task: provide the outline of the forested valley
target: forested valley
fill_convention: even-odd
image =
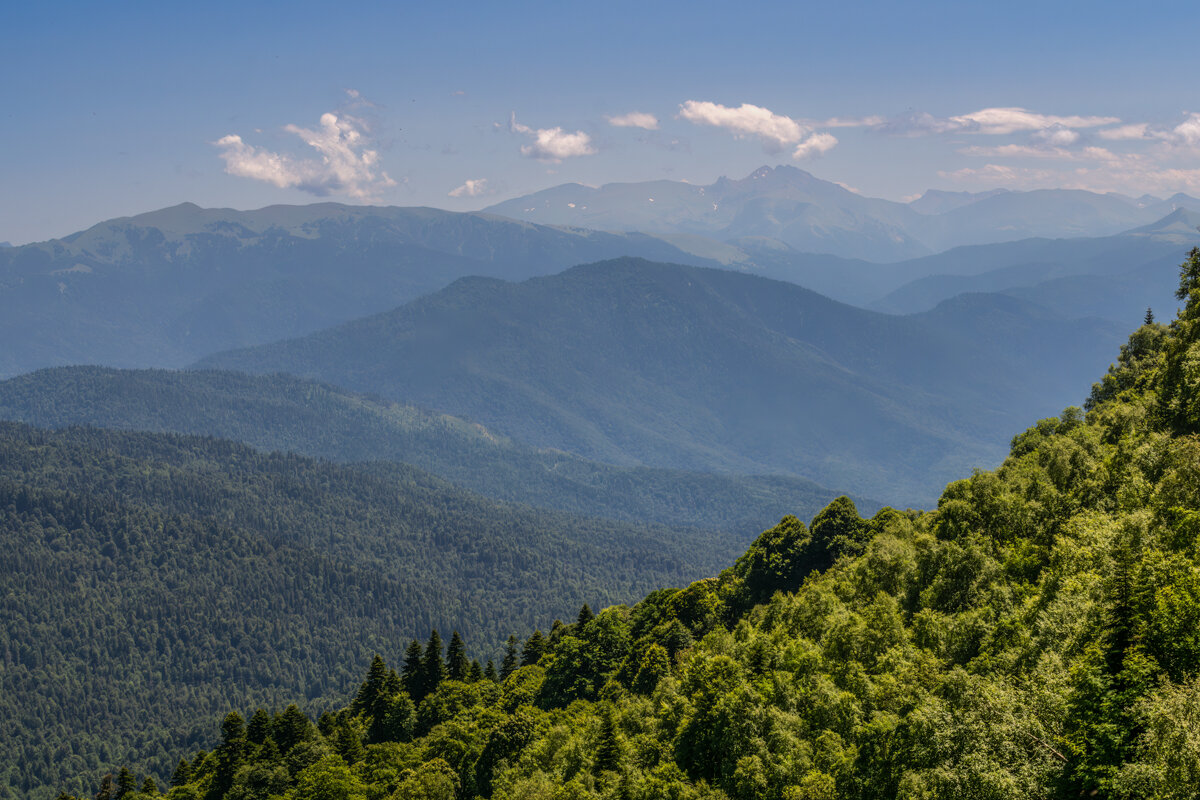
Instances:
[[[471,662],[501,644],[484,632],[411,642],[402,656],[345,658],[340,664],[365,676],[340,710],[310,718],[287,702],[265,707],[232,704],[209,748],[181,753],[165,783],[130,768],[101,777],[84,794],[103,800],[259,798],[406,800],[420,798],[806,800],[821,798],[1193,798],[1200,783],[1200,366],[1200,250],[1193,250],[1180,271],[1181,314],[1167,326],[1146,318],[1086,401],[1017,435],[1002,466],[948,484],[935,510],[921,513],[884,509],[864,520],[844,497],[831,503],[808,524],[787,516],[716,577],[649,593],[637,604],[609,606],[596,597],[567,623],[547,621],[522,643],[511,639],[485,667]]]
[[[412,467],[383,464],[355,467],[282,454],[261,454],[241,444],[209,438],[71,428],[53,432],[0,422],[0,542],[5,554],[0,581],[0,717],[0,797],[54,797],[61,788],[76,791],[115,762],[168,776],[181,750],[200,747],[230,705],[296,703],[307,712],[334,707],[358,681],[360,668],[376,652],[399,659],[409,638],[433,627],[460,629],[478,648],[497,652],[510,632],[532,630],[549,616],[568,615],[582,602],[613,603],[701,574],[713,574],[736,553],[734,543],[706,531],[611,522],[486,500]]]

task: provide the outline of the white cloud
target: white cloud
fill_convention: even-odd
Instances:
[[[1200,114],[1191,113],[1186,120],[1178,125],[1170,131],[1169,135],[1163,138],[1173,144],[1191,147],[1195,147],[1200,144]]]
[[[1190,112],[1182,122],[1172,127],[1154,126],[1147,123],[1131,124],[1096,132],[1099,137],[1110,140],[1147,140],[1158,141],[1172,147],[1191,148],[1200,148],[1200,113]]]
[[[659,121],[653,114],[642,112],[631,112],[627,114],[616,116],[607,116],[606,118],[610,125],[617,127],[633,127],[642,128],[648,130],[657,130],[659,126]]]
[[[960,124],[964,132],[997,135],[1004,135],[1022,131],[1032,131],[1053,128],[1088,128],[1119,123],[1121,119],[1114,117],[1097,117],[1044,115],[1016,107],[1008,108],[988,108],[967,114],[949,118],[953,121]]]
[[[977,157],[996,158],[1034,158],[1078,161],[1082,160],[1115,162],[1125,159],[1137,159],[1141,156],[1131,155],[1119,156],[1103,147],[1089,146],[1073,150],[1062,147],[1013,144],[995,146],[972,146],[958,149],[959,154]]]
[[[814,133],[796,147],[792,154],[792,158],[798,160],[825,153],[837,145],[838,139],[829,133]]]
[[[567,133],[560,127],[545,129],[534,129],[516,122],[514,111],[510,119],[510,131],[534,136],[534,143],[520,147],[522,155],[551,163],[559,163],[564,158],[596,154],[596,149],[592,146],[590,136],[582,131]]]
[[[754,135],[763,140],[764,145],[773,152],[778,152],[786,146],[799,142],[811,129],[786,116],[776,114],[765,108],[749,104],[743,104],[739,107],[733,108],[710,102],[689,100],[680,106],[680,117],[694,123],[726,128],[738,135]]]
[[[1148,123],[1137,123],[1124,125],[1114,128],[1097,131],[1096,135],[1107,140],[1133,140],[1147,138]]]
[[[817,127],[839,128],[846,127],[874,127],[882,125],[886,122],[886,118],[882,116],[868,116],[859,118],[850,118],[836,117],[828,119],[816,124]]]
[[[462,184],[449,192],[448,196],[457,198],[466,197],[473,197],[488,194],[487,179],[483,179],[468,179]]]
[[[1033,133],[1030,138],[1035,145],[1050,147],[1066,147],[1079,143],[1083,136],[1076,131],[1060,125],[1056,125],[1051,127],[1038,130]]]
[[[1022,168],[1017,168],[994,164],[988,164],[980,168],[964,168],[953,171],[939,171],[938,176],[959,182],[1014,185],[1028,185],[1042,182],[1057,174],[1052,171]]]
[[[256,147],[245,142],[239,135],[230,134],[213,143],[220,150],[227,174],[268,182],[280,188],[295,188],[319,196],[342,194],[361,200],[374,199],[382,190],[397,185],[379,166],[378,152],[369,146],[368,128],[364,121],[348,114],[339,115],[331,112],[322,115],[318,129],[310,129],[288,124],[284,130],[299,137],[319,154],[319,158],[298,158]],[[357,92],[347,90],[351,97],[357,99]]]
[[[756,136],[761,140],[766,151],[772,153],[780,152],[786,147],[795,145],[792,155],[792,159],[801,159],[824,153],[836,146],[839,141],[832,134],[814,131],[810,123],[798,121],[783,115],[776,114],[768,109],[750,104],[743,104],[736,109],[711,102],[690,100],[680,106],[680,117],[696,124],[702,124],[725,128],[734,132],[736,136]]]
[[[966,114],[942,118],[923,112],[916,112],[888,120],[877,126],[877,130],[894,135],[913,136],[946,133],[1005,135],[1023,131],[1059,130],[1096,127],[1119,123],[1121,119],[1114,117],[1086,116],[1061,116],[1041,114],[1017,107],[987,108]]]

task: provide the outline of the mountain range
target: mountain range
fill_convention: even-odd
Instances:
[[[618,256],[730,269],[798,284],[854,305],[903,312],[924,310],[961,291],[1023,291],[1022,297],[1063,309],[1063,316],[1098,315],[1128,325],[1148,306],[1168,303],[1170,268],[1196,239],[1181,204],[1200,205],[1184,195],[1161,201],[1067,192],[929,193],[911,205],[871,200],[790,167],[766,168],[741,181],[723,179],[709,188],[674,182],[616,185],[593,190],[621,219],[563,202],[567,214],[534,213],[539,206],[512,202],[493,208],[520,216],[549,216],[558,222],[645,226],[645,231],[610,232],[516,221],[491,214],[339,205],[277,206],[251,211],[200,208],[190,204],[108,221],[61,239],[0,250],[0,379],[48,366],[88,363],[124,367],[179,367],[217,351],[299,336],[395,307],[471,274],[518,280]],[[1124,282],[1091,279],[1034,289],[1040,283],[1102,272],[1115,275],[1121,264],[1158,269],[1150,281],[1137,273]],[[737,207],[737,225],[706,221],[712,192],[722,194],[722,215]],[[629,198],[659,188],[653,210],[637,212]],[[990,242],[928,255],[932,250],[978,240]],[[587,187],[564,186],[547,192],[556,197]],[[1086,290],[1098,287],[1104,302],[1086,299]],[[1036,234],[1055,238],[1002,242]],[[1097,253],[1111,262],[1097,270]],[[877,252],[862,251],[870,241],[878,244]]]
[[[259,373],[285,372],[465,417],[535,446],[558,448],[608,463],[747,473],[786,473],[900,504],[927,504],[946,477],[994,461],[1024,419],[1080,402],[1090,375],[1102,370],[1120,339],[1120,327],[1098,320],[1062,320],[1029,303],[999,295],[963,295],[920,315],[895,317],[846,306],[794,285],[727,271],[618,258],[519,283],[472,277],[400,308],[298,339],[210,356],[196,366]]]
[[[689,233],[734,243],[760,237],[781,242],[795,250],[882,262],[891,262],[931,254],[962,245],[993,243],[1035,237],[1101,237],[1155,221],[1184,205],[1200,211],[1200,202],[1180,193],[1164,201],[1072,190],[1000,191],[976,193],[929,192],[908,204],[864,196],[839,184],[819,179],[795,166],[761,167],[743,180],[720,179],[707,186],[664,180],[640,183],[616,183],[594,188],[570,183],[490,206],[485,210],[511,218],[546,224],[662,234]]]

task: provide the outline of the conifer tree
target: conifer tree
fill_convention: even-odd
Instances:
[[[361,713],[365,711],[371,711],[385,692],[388,670],[381,656],[376,654],[373,658],[367,674],[351,706],[352,713]]]
[[[467,658],[464,643],[457,630],[454,630],[447,651],[446,665],[448,678],[455,681],[464,681],[469,677],[470,663]]]
[[[418,641],[412,639],[405,653],[402,676],[403,686],[413,700],[418,702],[421,697],[422,665],[423,649]]]
[[[295,704],[290,704],[276,720],[273,726],[274,730],[274,737],[281,753],[286,754],[293,747],[308,737],[311,724],[307,717],[301,712]]]
[[[147,776],[143,782],[141,789],[141,793],[151,795],[155,795],[159,794],[157,785],[152,777]]]
[[[506,643],[506,649],[499,675],[501,681],[505,680],[516,670],[519,665],[517,650],[517,639],[514,635],[510,635]]]
[[[613,711],[610,705],[601,718],[601,724],[596,749],[596,759],[595,764],[597,771],[615,771],[619,769],[621,752],[617,736],[616,725]]]
[[[537,663],[545,652],[546,648],[545,638],[540,629],[536,629],[526,642],[522,651],[521,666],[529,666]]]
[[[261,746],[271,735],[271,719],[267,712],[262,708],[258,708],[252,716],[251,720],[247,728],[247,739],[250,743]]]
[[[170,781],[170,785],[172,788],[184,785],[190,781],[192,774],[192,767],[186,759],[181,759],[172,774]]]
[[[413,697],[416,702],[433,692],[446,676],[446,668],[442,655],[442,642],[438,632],[435,628],[431,633],[423,656],[421,676],[422,675],[419,697]]]
[[[123,766],[119,772],[116,783],[116,791],[114,797],[118,800],[128,795],[137,791],[136,780],[132,772],[128,768]]]
[[[482,680],[484,676],[483,668],[477,659],[472,661],[468,676],[468,680],[473,683]]]
[[[1153,312],[1151,307],[1148,307],[1145,314],[1143,324],[1145,325],[1149,325],[1153,324],[1155,320]]]
[[[94,796],[94,800],[114,800],[114,796],[113,777],[111,773],[106,773],[101,780],[100,786],[97,792]]]
[[[494,683],[499,682],[499,675],[492,659],[488,659],[483,675],[484,678]]]
[[[577,633],[583,629],[595,616],[589,605],[586,602],[581,608],[578,614],[577,621]]]
[[[334,750],[340,755],[347,765],[352,765],[362,760],[365,753],[361,738],[346,718],[339,720],[335,727],[331,738]]]

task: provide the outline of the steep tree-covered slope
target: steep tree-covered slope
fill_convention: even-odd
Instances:
[[[712,800],[1113,798],[1145,800],[1195,799],[1200,782],[1200,365],[1200,249],[1184,265],[1180,294],[1187,308],[1170,326],[1147,324],[1135,332],[1082,411],[1072,407],[1016,436],[1003,466],[948,485],[935,511],[918,514],[885,509],[865,521],[847,499],[836,500],[807,526],[793,517],[764,533],[734,565],[715,578],[652,593],[634,607],[582,608],[576,621],[530,637],[493,679],[463,669],[460,641],[443,657],[441,639],[410,645],[404,664],[360,663],[366,678],[348,706],[313,725],[294,709],[228,715],[210,752],[190,753],[178,763],[167,797],[176,800],[258,797],[416,800],[434,798]],[[159,793],[128,770],[99,784],[108,796],[136,800]]]
[[[738,476],[644,467],[619,467],[586,460],[560,450],[535,449],[458,418],[351,393],[329,385],[283,375],[262,376],[220,371],[119,370],[97,367],[66,367],[38,371],[0,383],[0,418],[46,427],[81,425],[158,432],[218,436],[262,448],[342,461],[390,461],[411,464],[490,497],[584,515],[709,529],[730,534],[734,541],[747,541],[765,525],[790,512],[809,517],[838,495],[807,480],[781,475]]]
[[[587,519],[484,500],[411,467],[378,464],[367,470],[281,454],[260,454],[241,444],[214,439],[72,428],[54,433],[5,422],[0,429],[0,708],[0,797],[46,798],[83,776],[124,761],[166,776],[182,748],[194,747],[228,705],[297,702],[309,710],[327,707],[352,686],[361,661],[377,651],[399,659],[408,639],[433,627],[459,629],[475,643],[494,643],[594,598],[606,603],[633,599],[655,586],[710,574],[737,546],[705,533]]]
[[[901,505],[925,505],[950,477],[1003,458],[1003,444],[1024,420],[1078,401],[1119,340],[1115,326],[1097,321],[1062,321],[1029,304],[1003,296],[972,295],[954,299],[923,315],[895,317],[848,307],[796,286],[726,271],[621,259],[515,284],[487,279],[468,279],[399,309],[295,340],[212,356],[200,366],[264,373],[283,371],[469,418],[516,439],[608,462],[749,473],[785,472]]]

